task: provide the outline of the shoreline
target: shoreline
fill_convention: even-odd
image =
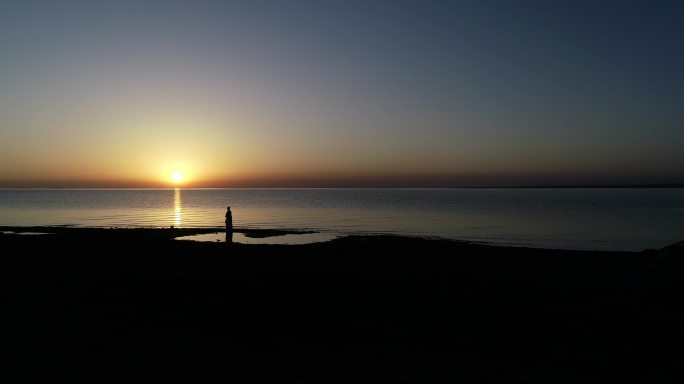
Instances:
[[[436,236],[399,234],[378,232],[356,233],[333,232],[310,229],[266,228],[235,227],[232,233],[242,233],[246,238],[260,239],[288,235],[296,235],[330,233],[340,238],[349,237],[387,237],[420,239],[428,241],[442,241],[491,247],[546,250],[553,251],[565,251],[611,253],[635,253],[652,252],[662,248],[666,248],[673,244],[667,244],[660,248],[646,248],[639,250],[614,250],[575,248],[567,248],[519,243],[505,243],[501,242],[458,239]],[[169,238],[173,239],[178,237],[214,233],[225,233],[225,227],[99,227],[93,227],[62,225],[51,225],[47,226],[0,226],[0,233],[15,234],[29,233],[50,235],[80,232],[87,234],[100,234],[104,231],[117,231],[121,233],[130,233],[147,234],[153,237]],[[267,245],[265,244],[251,244],[255,245]]]
[[[61,226],[58,225],[54,226],[0,226],[0,232],[14,232],[14,234],[20,234],[26,232],[40,232],[46,234],[55,234],[79,231],[89,232],[110,231],[137,232],[160,232],[173,237],[220,232],[225,233],[225,227],[121,227],[93,227]],[[258,228],[236,227],[233,232],[238,233],[242,233],[249,237],[256,238],[261,238],[291,234],[303,234],[318,233],[317,231],[307,230]]]
[[[491,246],[452,241],[392,236],[349,236],[322,243],[298,245],[251,245],[171,240],[179,233],[190,229],[115,229],[61,228],[55,236],[0,235],[0,247],[3,251],[3,280],[9,288],[6,312],[10,334],[6,345],[22,363],[38,368],[18,374],[12,382],[55,381],[114,383],[136,381],[180,383],[249,382],[324,382],[328,383],[427,382],[556,382],[561,378],[571,382],[676,382],[684,360],[681,297],[684,292],[682,243],[658,251],[632,252],[577,251]]]

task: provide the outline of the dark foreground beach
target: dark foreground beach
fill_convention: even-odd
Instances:
[[[193,230],[166,229],[21,228],[26,231],[54,233],[50,235],[0,235],[6,300],[3,313],[6,348],[17,361],[11,363],[9,382],[170,383],[220,383],[237,382],[322,383],[432,382],[657,383],[682,382],[684,365],[684,256],[681,246],[639,253],[589,252],[498,247],[437,240],[381,236],[342,238],[325,243],[293,246],[204,243],[172,240]]]

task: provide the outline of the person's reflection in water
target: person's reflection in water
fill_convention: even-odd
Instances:
[[[233,241],[233,232],[232,213],[229,206],[228,208],[227,206],[227,210],[225,214],[226,237],[226,243],[232,243]]]

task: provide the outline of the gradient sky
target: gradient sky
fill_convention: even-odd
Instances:
[[[544,184],[683,183],[684,171],[684,1],[307,1],[21,1],[1,5],[0,25],[0,186],[169,186],[171,171],[184,172],[186,186],[451,186]]]

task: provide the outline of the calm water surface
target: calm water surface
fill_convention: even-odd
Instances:
[[[684,189],[172,189],[76,190],[6,190],[0,190],[0,226],[59,225],[100,227],[218,227],[223,226],[225,207],[231,205],[235,227],[305,229],[334,233],[383,233],[441,237],[502,244],[579,249],[634,250],[664,246],[684,239]]]
[[[231,242],[245,244],[280,244],[287,245],[308,244],[318,242],[323,242],[330,241],[338,236],[330,233],[320,233],[288,234],[254,238],[238,232],[232,234],[232,236],[224,232],[209,233],[177,237],[176,240],[188,240],[206,242]]]

